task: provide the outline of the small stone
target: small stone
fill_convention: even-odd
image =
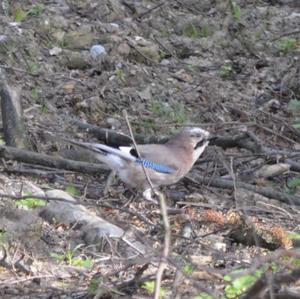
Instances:
[[[111,26],[117,28],[118,30],[119,26],[119,25],[115,23],[110,23]]]
[[[212,244],[212,246],[215,250],[219,251],[226,252],[226,247],[227,249],[226,243],[220,242],[214,242],[216,243]]]
[[[65,93],[69,94],[73,93],[75,87],[75,83],[72,81],[73,82],[69,82],[65,84],[64,83],[63,89]]]
[[[159,63],[164,66],[171,64],[169,63],[171,62],[167,59],[161,59],[163,60]]]
[[[5,35],[0,35],[0,43],[5,43],[8,39],[9,38]]]
[[[125,42],[124,42],[120,44],[119,45],[117,49],[118,54],[124,57],[128,57],[130,53],[130,49],[129,45]]]
[[[55,56],[59,55],[62,51],[62,49],[58,47],[55,47],[49,50],[50,57],[51,56]]]
[[[90,54],[93,59],[98,59],[98,58],[107,54],[105,48],[101,45],[96,45],[92,46],[90,50]]]

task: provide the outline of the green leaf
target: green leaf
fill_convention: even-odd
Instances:
[[[93,295],[96,295],[97,292],[100,287],[101,283],[102,285],[102,280],[99,278],[93,277],[90,282],[88,289],[88,292]]]
[[[233,282],[233,286],[235,289],[243,291],[247,289],[252,283],[256,281],[257,278],[253,275],[247,275],[240,277],[234,280]]]
[[[295,129],[300,129],[300,123],[296,123],[292,125]]]
[[[228,299],[229,298],[236,298],[248,289],[270,266],[270,264],[266,265],[268,266],[259,269],[252,274],[244,275],[237,277],[237,273],[245,271],[244,269],[239,269],[228,275],[225,275],[223,279],[226,281],[231,282],[230,284],[225,287],[225,293]]]
[[[146,291],[150,294],[153,294],[155,289],[155,282],[153,281],[146,281],[142,286],[143,289],[148,290]]]
[[[199,37],[200,33],[198,29],[195,25],[190,23],[191,24],[187,24],[187,25],[183,30],[182,34],[185,36],[192,38],[196,38]]]
[[[284,38],[280,40],[278,44],[279,48],[279,50],[285,54],[286,54],[290,51],[296,48],[297,44],[297,40],[293,38]]]
[[[300,234],[299,233],[291,232],[289,234],[288,232],[288,237],[292,240],[300,240]]]
[[[16,205],[22,206],[26,206],[27,208],[31,209],[44,206],[46,205],[46,201],[41,199],[35,198],[25,198],[27,199],[23,199],[16,201]]]
[[[298,114],[300,111],[300,101],[297,100],[297,99],[293,99],[289,101],[287,108],[288,111],[294,115]]]
[[[26,12],[19,6],[15,9],[14,14],[14,18],[16,22],[22,22],[27,16]]]
[[[241,17],[241,10],[239,5],[237,5],[235,1],[231,0],[229,0],[229,4],[230,6],[231,12],[233,16],[236,21],[240,21]]]
[[[2,228],[0,228],[0,244],[4,242],[5,240],[6,230]]]
[[[57,262],[59,263],[64,261],[65,257],[65,256],[64,254],[60,254],[52,252],[51,251],[49,255],[51,255],[49,256],[56,260],[56,262]]]
[[[78,196],[80,193],[76,187],[72,185],[68,185],[70,186],[67,186],[65,191],[72,196]]]
[[[149,281],[145,282],[142,286],[142,288],[146,290],[150,295],[153,294],[154,294],[155,288],[155,281]],[[164,298],[166,294],[166,290],[163,288],[161,288],[160,291],[160,298]]]
[[[86,259],[81,257],[77,257],[72,260],[71,265],[76,266],[87,268],[91,268],[93,265],[93,260],[90,258],[86,258]]]
[[[289,180],[287,185],[288,185],[289,188],[295,188],[300,186],[300,178],[296,178]]]
[[[233,69],[232,65],[227,63],[228,64],[224,64],[220,69],[219,72],[220,76],[224,78],[228,78],[230,76],[234,73],[234,69]]]
[[[232,282],[230,281],[232,281],[232,277],[230,275],[226,275],[223,277],[224,281]]]
[[[38,4],[34,4],[36,5],[33,5],[29,11],[27,12],[27,16],[33,16],[37,17],[41,15],[43,13],[44,9],[43,5]]]
[[[186,264],[183,269],[183,272],[188,275],[191,275],[195,270],[193,266],[189,264]]]
[[[36,102],[38,102],[40,92],[39,92],[38,88],[34,87],[33,89],[32,87],[31,94],[31,98]]]

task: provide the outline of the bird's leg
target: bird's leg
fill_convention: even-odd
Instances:
[[[116,175],[116,171],[114,170],[112,170],[109,175],[107,179],[107,180],[103,193],[105,195],[107,195],[108,192],[110,187],[113,183]]]
[[[146,200],[156,204],[158,203],[157,200],[154,199],[153,196],[154,195],[152,191],[153,191],[152,188],[147,188],[149,189],[144,190],[143,195],[144,199],[146,199]]]

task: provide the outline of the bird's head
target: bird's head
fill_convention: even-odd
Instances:
[[[189,139],[190,139],[194,149],[196,150],[198,148],[203,146],[204,144],[206,148],[210,138],[210,133],[207,131],[203,129],[195,127],[191,127],[193,128],[186,128],[183,132],[183,133],[188,135]]]
[[[183,132],[189,139],[193,147],[193,163],[198,159],[201,154],[202,154],[209,143],[209,138],[210,140],[211,136],[209,132],[203,129],[195,127],[191,127],[193,128],[186,128]]]

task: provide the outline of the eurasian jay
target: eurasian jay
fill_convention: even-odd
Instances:
[[[143,165],[151,181],[154,188],[164,185],[170,185],[175,183],[185,176],[189,172],[196,161],[208,145],[210,136],[209,132],[199,128],[186,128],[185,130],[171,138],[164,144],[151,144],[137,145],[138,154],[134,146],[123,146],[118,149],[102,144],[87,143],[74,141],[67,141],[73,144],[86,148],[94,152],[96,159],[104,163],[117,173],[121,180],[126,183],[129,187],[143,190],[143,195],[146,199],[151,200],[151,190],[142,165]]]

